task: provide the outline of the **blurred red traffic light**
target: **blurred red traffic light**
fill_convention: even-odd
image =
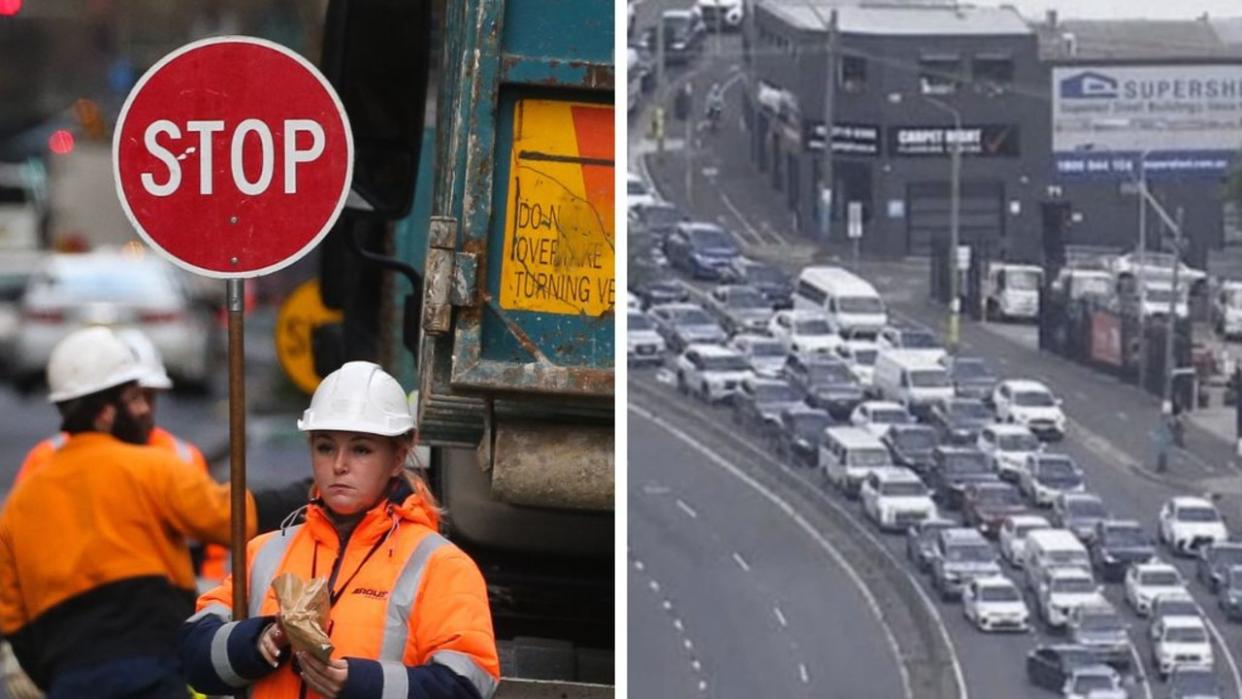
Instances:
[[[9,16],[16,15],[20,10],[24,0],[0,0],[0,16]]]
[[[70,131],[63,129],[59,129],[51,134],[48,141],[48,146],[51,151],[56,154],[61,155],[70,153],[74,147],[74,139],[73,135]]]

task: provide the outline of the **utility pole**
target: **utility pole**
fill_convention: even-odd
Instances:
[[[949,291],[950,299],[948,337],[948,349],[951,354],[956,354],[958,348],[960,327],[959,254],[961,154],[962,121],[960,111],[933,97],[923,96],[929,103],[953,116],[954,130],[950,145],[950,173],[949,272]]]
[[[694,154],[694,135],[696,120],[696,114],[693,101],[693,90],[692,83],[687,81],[684,88],[687,96],[688,108],[685,121],[685,138],[684,145],[685,167],[685,186],[687,207],[689,211],[694,211],[693,176]]]
[[[1162,413],[1166,416],[1171,416],[1173,412],[1173,384],[1175,364],[1174,357],[1174,337],[1176,333],[1177,319],[1177,306],[1179,299],[1179,269],[1181,261],[1181,248],[1183,240],[1182,230],[1184,211],[1182,207],[1177,207],[1177,223],[1173,230],[1174,235],[1173,244],[1173,264],[1171,284],[1172,291],[1169,303],[1168,323],[1166,328],[1165,349],[1164,397],[1162,405]]]
[[[1139,241],[1138,248],[1139,264],[1137,276],[1139,303],[1139,386],[1147,391],[1147,336],[1146,289],[1145,284],[1147,209],[1147,181],[1145,167],[1145,160],[1149,151],[1145,151],[1140,155],[1139,166],[1139,193],[1137,198],[1139,202]]]
[[[662,14],[658,15],[656,29],[656,77],[654,91],[656,107],[654,113],[658,157],[662,158],[664,151],[664,139],[665,125],[664,101],[666,96],[664,91],[665,51],[665,28]]]

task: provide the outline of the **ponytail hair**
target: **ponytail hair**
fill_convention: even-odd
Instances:
[[[429,467],[430,463],[422,463],[418,456],[419,439],[416,430],[411,430],[403,434],[391,438],[398,444],[407,447],[405,462],[402,469],[402,476],[413,492],[421,498],[427,507],[443,517],[446,513],[429,487],[423,475]]]

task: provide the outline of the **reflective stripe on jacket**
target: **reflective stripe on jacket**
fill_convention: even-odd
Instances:
[[[231,622],[231,579],[198,599],[198,612],[182,629],[180,653],[192,685],[206,693],[227,693],[249,685],[254,699],[299,697],[303,682],[293,671],[287,658],[274,670],[263,662],[256,646],[258,635],[279,609],[269,583],[280,574],[291,571],[306,581],[319,576],[331,579],[334,600],[327,629],[334,645],[333,658],[347,658],[350,673],[340,697],[491,697],[499,677],[499,666],[484,580],[476,565],[466,554],[435,532],[436,515],[417,494],[398,502],[384,501],[366,513],[345,543],[343,553],[335,528],[319,505],[310,505],[305,523],[255,538],[247,547],[249,620]]]

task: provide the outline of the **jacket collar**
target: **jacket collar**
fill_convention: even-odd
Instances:
[[[429,505],[428,500],[423,494],[425,486],[420,485],[419,492],[413,492],[403,479],[397,479],[389,495],[367,511],[354,528],[350,537],[350,542],[364,545],[371,544],[406,523],[420,524],[434,530],[438,529],[439,513]],[[339,545],[337,530],[316,488],[307,509],[305,523],[310,534],[320,544],[333,548]]]

